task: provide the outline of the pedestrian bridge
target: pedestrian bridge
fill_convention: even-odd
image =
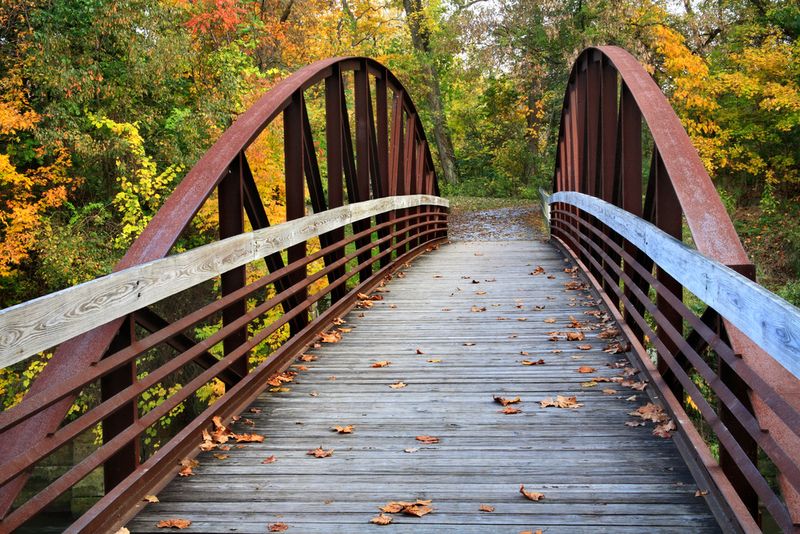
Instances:
[[[552,193],[541,193],[549,238],[448,241],[448,201],[440,196],[430,152],[415,107],[398,80],[384,66],[366,58],[336,58],[312,64],[281,82],[241,116],[187,175],[115,269],[105,277],[0,311],[0,365],[13,365],[47,350],[55,353],[20,404],[0,414],[3,450],[0,467],[0,532],[24,529],[85,478],[102,473],[105,494],[66,528],[70,532],[161,532],[175,526],[190,532],[356,532],[389,529],[393,532],[798,532],[800,526],[800,311],[759,286],[733,226],[682,126],[657,86],[631,55],[616,47],[584,50],[576,62],[565,94]],[[283,121],[287,222],[271,225],[244,150],[275,119]],[[95,432],[100,443],[61,475],[32,490],[31,472],[62,448]],[[220,240],[178,254],[173,249],[205,202],[217,203]],[[312,91],[324,94],[324,162],[319,160],[306,99]],[[93,400],[85,413],[67,415],[78,394]],[[171,384],[161,403],[142,402]]]

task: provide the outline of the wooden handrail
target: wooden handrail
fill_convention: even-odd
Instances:
[[[577,207],[597,218],[644,252],[662,269],[669,273],[678,282],[734,325],[767,352],[796,377],[800,378],[800,310],[783,299],[728,267],[703,255],[650,223],[600,199],[582,193],[562,191],[553,194],[550,198],[550,204],[563,203]]]
[[[189,251],[139,265],[20,304],[0,311],[0,368],[6,367],[76,336],[217,276],[230,270],[357,221],[396,210],[424,206],[448,207],[448,200],[428,195],[404,195],[377,199],[351,204],[273,226],[238,235],[195,248]]]

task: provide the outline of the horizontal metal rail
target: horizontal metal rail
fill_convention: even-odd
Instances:
[[[563,191],[554,193],[550,199],[551,204],[562,203],[574,206],[597,218],[647,255],[654,262],[688,290],[734,325],[796,377],[800,379],[800,309],[730,268],[703,255],[650,223],[600,199],[576,192]]]
[[[234,236],[179,254],[145,263],[14,306],[0,311],[0,368],[6,367],[83,333],[241,266],[357,221],[396,210],[426,206],[448,207],[448,200],[427,195],[409,195],[382,198],[351,204],[273,226]]]

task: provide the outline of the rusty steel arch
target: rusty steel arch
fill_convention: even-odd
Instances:
[[[190,170],[116,266],[114,272],[166,257],[205,202],[217,191],[220,240],[244,232],[246,216],[254,231],[271,225],[244,152],[278,116],[283,119],[287,221],[305,216],[306,188],[315,214],[347,204],[401,195],[439,195],[439,188],[432,158],[420,118],[406,89],[389,69],[371,58],[341,57],[319,61],[305,67],[278,83],[238,118]],[[377,214],[375,227],[363,220],[352,223],[359,263],[358,279],[364,285],[391,265],[393,255],[406,259],[423,250],[426,242],[440,241],[446,234],[441,209],[427,205]],[[30,390],[28,396],[46,396],[61,383],[73,383],[106,356],[134,343],[136,325],[153,332],[170,324],[147,308],[129,316],[116,319],[61,344]],[[14,422],[14,439],[4,439],[4,458],[24,458],[30,447],[58,429],[75,395],[58,400],[25,420]],[[324,86],[327,181],[323,184],[304,93],[319,84]],[[138,467],[136,444],[129,445],[106,462],[105,481],[107,494]],[[102,377],[102,399],[108,399],[136,382],[135,361]],[[137,419],[133,403],[109,410],[104,429],[104,441],[109,441]],[[326,265],[344,261],[344,227],[319,235]],[[0,518],[8,516],[12,504],[28,478],[28,469],[15,474],[0,489]],[[270,273],[285,272],[288,265],[306,258],[305,243],[289,247],[286,265],[278,252],[265,258]],[[222,274],[221,291],[223,298],[245,287],[244,265]],[[331,303],[345,300],[344,264],[327,273],[328,280],[340,280],[331,293]],[[274,279],[276,293],[301,283],[304,266]],[[221,323],[226,326],[245,314],[244,300],[225,307]],[[220,377],[228,384],[235,384],[247,374],[245,358],[239,367],[227,368]],[[375,228],[380,242],[379,266],[370,260],[370,228]],[[308,324],[308,312],[295,313],[290,323],[293,336]],[[307,288],[281,302],[286,312],[299,305],[307,293]],[[240,344],[247,334],[243,330],[225,339],[225,352]],[[185,351],[191,342],[177,336],[169,339],[174,348]],[[348,110],[348,92],[352,92],[353,110]],[[201,365],[212,366],[214,361],[198,359]],[[94,516],[84,520],[87,525],[98,519]],[[408,237],[400,241],[403,227]],[[356,120],[351,127],[350,112]]]
[[[717,416],[723,432],[729,432],[732,447],[721,446],[717,466],[696,431],[688,427],[689,449],[705,466],[742,526],[757,528],[760,502],[786,532],[800,525],[800,498],[796,467],[800,462],[800,429],[795,426],[800,408],[800,383],[791,373],[710,308],[700,317],[688,316],[681,285],[655,264],[636,247],[596,219],[568,203],[553,204],[552,235],[584,265],[613,311],[622,318],[629,335],[644,358],[648,343],[657,346],[657,377],[675,409],[682,413],[687,393],[674,366],[692,368],[686,357],[686,345],[699,330],[691,331],[686,340],[666,335],[666,330],[683,334],[686,318],[692,326],[709,331],[715,337],[708,343],[722,355],[714,382],[731,402],[721,402]],[[684,221],[688,228],[691,242],[700,253],[754,280],[755,273],[731,221],[695,148],[660,87],[631,54],[613,45],[585,49],[575,61],[564,96],[552,186],[553,191],[576,191],[606,201],[650,222],[675,239],[684,240]],[[759,447],[779,466],[782,499],[768,491],[756,468]],[[646,336],[645,312],[658,314],[653,339]],[[735,413],[756,415],[748,431]],[[656,291],[652,304],[636,296]],[[649,172],[645,172],[643,158],[649,151]]]

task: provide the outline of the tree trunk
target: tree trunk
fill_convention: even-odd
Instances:
[[[428,100],[434,127],[434,138],[440,158],[444,181],[449,184],[455,184],[459,182],[454,151],[451,136],[446,123],[438,73],[432,61],[429,31],[424,21],[425,15],[422,8],[421,0],[403,0],[407,23],[410,31],[413,45],[423,65],[424,72],[429,85]]]

